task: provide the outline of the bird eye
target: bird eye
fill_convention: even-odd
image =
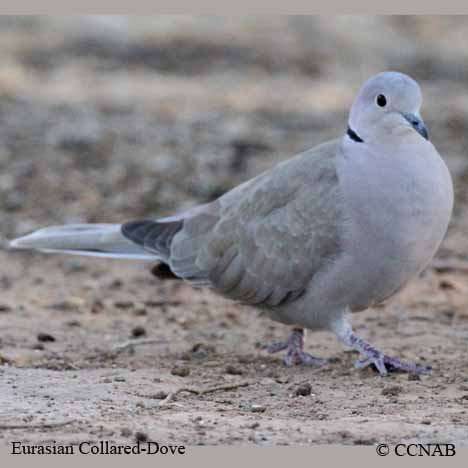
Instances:
[[[385,107],[387,103],[387,100],[385,96],[381,94],[379,94],[376,99],[376,101],[377,105],[381,107]]]

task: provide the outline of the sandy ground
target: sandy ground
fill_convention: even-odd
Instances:
[[[347,111],[358,86],[372,73],[390,68],[408,72],[421,82],[425,99],[423,113],[433,141],[444,156],[455,180],[456,206],[449,233],[433,264],[387,305],[354,316],[354,325],[357,332],[391,354],[433,364],[433,372],[416,381],[401,373],[382,378],[369,370],[353,370],[354,353],[347,352],[327,333],[308,334],[307,351],[332,360],[327,368],[283,367],[279,356],[266,355],[260,345],[284,338],[290,331],[248,308],[176,282],[158,280],[149,274],[149,266],[122,261],[86,259],[0,251],[0,440],[77,442],[85,440],[132,441],[142,439],[183,444],[373,444],[379,442],[450,442],[465,446],[468,435],[468,259],[467,255],[468,173],[467,18],[263,18],[241,19],[165,17],[134,21],[114,17],[73,20],[0,19],[0,226],[3,239],[43,226],[67,222],[119,221],[166,213],[208,200],[284,158],[343,132]],[[192,390],[168,396],[180,389]]]

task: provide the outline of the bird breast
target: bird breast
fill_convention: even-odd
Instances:
[[[453,206],[453,190],[450,175],[445,164],[431,143],[421,151],[414,145],[409,144],[387,154],[378,148],[366,148],[364,144],[352,143],[361,146],[357,151],[353,150],[339,153],[337,167],[343,199],[348,219],[346,231],[344,235],[345,250],[351,254],[356,284],[350,288],[354,293],[355,308],[363,308],[387,298],[399,289],[409,280],[427,266],[438,248],[446,232]]]

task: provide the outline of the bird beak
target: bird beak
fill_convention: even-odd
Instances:
[[[422,119],[418,116],[414,114],[410,113],[404,113],[403,116],[407,121],[421,136],[427,140],[428,140],[428,132],[424,123]]]

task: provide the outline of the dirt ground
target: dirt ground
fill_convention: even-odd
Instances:
[[[0,18],[0,234],[5,240],[41,226],[69,222],[115,222],[172,212],[212,198],[281,160],[343,132],[350,103],[359,85],[373,73],[389,68],[409,73],[421,83],[425,99],[423,114],[433,142],[445,158],[455,181],[456,206],[449,232],[433,264],[387,305],[354,316],[355,330],[386,351],[403,358],[433,363],[433,372],[416,381],[401,373],[382,378],[368,370],[354,370],[355,353],[345,351],[329,333],[309,333],[307,351],[333,360],[327,368],[283,367],[279,356],[266,355],[260,345],[287,337],[288,328],[259,316],[256,311],[181,283],[157,280],[149,274],[149,264],[0,251],[0,440],[73,442],[107,439],[120,442],[146,438],[163,443],[254,445],[373,444],[379,442],[450,442],[465,446],[468,436],[468,189],[468,93],[468,18],[395,17],[265,18],[166,17],[138,19],[88,17],[79,19]],[[171,393],[184,388],[190,392]]]

